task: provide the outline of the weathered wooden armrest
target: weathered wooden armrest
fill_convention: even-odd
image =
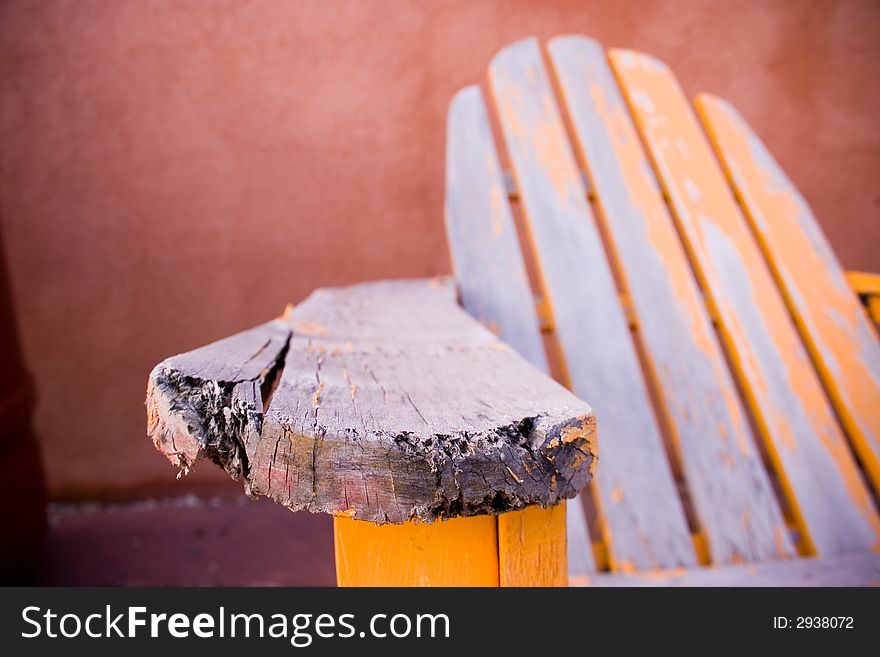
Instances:
[[[147,398],[148,433],[157,448],[186,474],[199,459],[209,458],[242,482],[249,496],[267,496],[292,510],[303,509],[381,523],[399,523],[501,513],[535,505],[546,507],[576,495],[590,480],[596,461],[595,417],[589,406],[537,371],[457,306],[453,286],[444,280],[383,282],[319,291],[280,318],[199,349],[164,360],[150,373]]]

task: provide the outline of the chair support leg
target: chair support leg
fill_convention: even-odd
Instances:
[[[534,507],[501,515],[460,518],[429,524],[410,522],[400,525],[379,525],[343,517],[334,517],[334,537],[338,586],[564,586],[568,584],[565,530],[565,505],[561,504],[549,509]]]

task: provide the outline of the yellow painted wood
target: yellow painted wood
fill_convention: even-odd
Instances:
[[[341,517],[334,517],[334,535],[337,581],[338,586],[499,586],[498,534],[496,516],[476,516],[440,521],[430,524],[412,522],[396,525],[382,525]]]
[[[872,295],[868,300],[867,310],[870,318],[880,328],[880,295],[876,296]]]
[[[865,297],[864,303],[868,316],[873,322],[876,328],[880,329],[880,274],[858,271],[847,271],[846,275],[849,285],[856,293]]]
[[[857,294],[866,295],[880,295],[880,274],[858,271],[847,271],[846,275],[849,285]]]
[[[828,555],[880,547],[880,521],[868,491],[774,280],[707,141],[674,75],[664,64],[644,54],[627,51],[611,51],[610,60],[645,144],[698,278],[719,322],[722,336],[768,452],[796,518],[804,552]]]
[[[876,490],[880,491],[880,344],[871,321],[866,317],[861,303],[850,287],[844,273],[808,204],[761,141],[732,106],[722,99],[703,93],[696,99],[696,108],[730,183],[737,194],[750,227],[765,257],[841,422]]]
[[[541,297],[536,302],[536,309],[540,324],[540,330],[545,333],[552,333],[554,329],[553,322],[553,315],[552,308],[549,302],[546,298]]]
[[[522,586],[568,586],[566,535],[566,502],[547,509],[535,506],[498,516],[498,542],[500,585],[504,587]]]

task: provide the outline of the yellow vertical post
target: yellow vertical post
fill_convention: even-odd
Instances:
[[[497,524],[494,516],[476,516],[439,521],[429,524],[412,521],[396,525],[377,525],[370,522],[340,517],[334,517],[334,534],[337,580],[338,586],[495,586],[499,585],[497,538]]]
[[[565,503],[547,509],[533,507],[497,516],[478,516],[439,521],[429,524],[412,522],[396,525],[379,525],[343,517],[334,517],[334,536],[337,582],[341,586],[567,586]]]
[[[500,583],[502,587],[525,586],[568,586],[566,530],[566,512],[565,501],[555,506],[546,509],[535,506],[498,516],[498,544]]]

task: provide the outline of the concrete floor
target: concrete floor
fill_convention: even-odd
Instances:
[[[293,513],[267,500],[251,501],[243,496],[235,498],[201,498],[187,496],[168,500],[143,502],[121,505],[51,505],[49,528],[32,583],[50,586],[335,586],[331,517],[303,512]]]

